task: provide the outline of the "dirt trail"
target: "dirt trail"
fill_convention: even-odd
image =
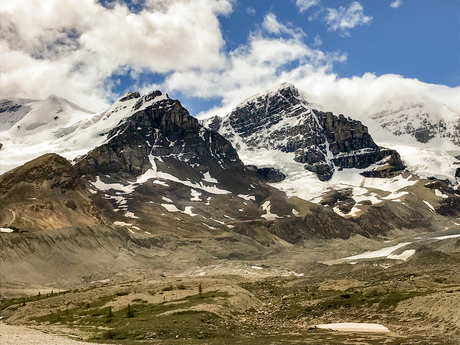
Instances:
[[[69,338],[65,336],[53,335],[41,332],[41,331],[33,329],[23,326],[13,326],[0,322],[0,343],[3,345],[32,344],[41,345],[87,345],[90,343],[74,340]]]

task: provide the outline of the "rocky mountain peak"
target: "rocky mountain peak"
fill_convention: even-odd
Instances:
[[[137,177],[151,169],[155,171],[164,171],[179,178],[185,178],[197,182],[202,180],[204,174],[209,172],[212,176],[226,176],[222,180],[224,185],[235,180],[224,171],[229,170],[244,172],[244,166],[231,144],[220,135],[201,126],[197,120],[189,114],[179,101],[171,99],[159,91],[155,91],[139,98],[133,107],[133,114],[122,120],[120,124],[108,132],[106,143],[95,148],[84,156],[79,158],[76,165],[82,174],[120,174],[126,177]],[[152,99],[156,102],[149,103]]]
[[[133,99],[140,98],[141,96],[139,92],[135,91],[136,92],[127,92],[124,96],[119,99],[120,102],[124,102]]]
[[[237,149],[247,155],[259,150],[277,151],[287,154],[294,154],[294,161],[305,164],[305,169],[316,173],[319,179],[323,181],[330,179],[336,169],[349,168],[364,169],[375,163],[388,164],[381,161],[388,155],[395,155],[391,161],[398,163],[390,171],[402,169],[402,164],[396,152],[389,150],[381,150],[375,143],[369,134],[367,128],[361,122],[312,108],[307,101],[302,98],[298,90],[291,84],[285,83],[276,88],[252,97],[241,103],[229,114],[224,118],[213,118],[203,121],[204,125],[212,130],[217,131],[231,141]]]

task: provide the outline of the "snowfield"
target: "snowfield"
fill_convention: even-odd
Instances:
[[[332,324],[323,324],[315,325],[316,328],[327,329],[338,331],[355,332],[375,332],[382,333],[391,332],[388,328],[380,324],[360,323],[334,323]]]
[[[449,235],[434,237],[417,237],[411,242],[405,242],[392,246],[383,248],[375,251],[371,251],[356,255],[340,259],[326,261],[325,264],[331,265],[336,264],[340,264],[345,262],[349,262],[351,264],[356,264],[356,260],[368,259],[383,258],[405,261],[413,255],[416,251],[412,249],[404,251],[400,254],[394,254],[397,250],[415,242],[418,241],[434,240],[438,241],[460,237],[460,234],[452,234],[454,235]]]

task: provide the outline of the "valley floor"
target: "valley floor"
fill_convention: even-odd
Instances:
[[[270,261],[258,261],[258,265],[234,261],[207,267],[207,272],[222,272],[235,268],[232,272],[240,272],[244,264],[253,275],[211,275],[196,271],[178,275],[139,273],[137,279],[121,281],[102,281],[67,291],[44,291],[39,295],[25,295],[1,299],[0,310],[6,321],[0,325],[2,344],[84,344],[73,339],[108,344],[264,344],[430,344],[457,345],[460,334],[460,253],[443,254],[426,248],[406,262],[384,259],[363,260],[353,265],[343,263],[329,266],[317,263],[299,265],[298,269],[303,275],[279,276],[274,269],[265,277],[262,271],[270,271]],[[338,332],[320,328],[315,325],[348,322],[384,325],[389,329],[389,333]],[[47,334],[26,327],[31,327],[62,336]]]

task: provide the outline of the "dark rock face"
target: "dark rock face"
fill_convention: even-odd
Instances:
[[[140,108],[144,103],[154,99],[155,98],[162,95],[161,91],[157,90],[151,92],[139,99],[133,107],[133,110],[136,110]]]
[[[429,129],[421,129],[419,128],[413,132],[414,137],[415,135],[416,140],[422,143],[426,143],[435,137]]]
[[[457,168],[455,174],[455,178],[460,178],[460,168]]]
[[[294,160],[305,164],[305,169],[316,173],[321,181],[330,180],[336,168],[353,168],[364,169],[388,156],[393,156],[392,160],[394,163],[392,172],[402,167],[399,157],[391,150],[384,150],[378,147],[369,134],[367,127],[360,122],[346,118],[342,115],[336,116],[329,112],[325,112],[314,109],[304,100],[295,87],[289,84],[282,84],[279,89],[250,99],[240,104],[226,117],[222,119],[217,117],[206,120],[205,125],[212,130],[217,131],[233,142],[237,150],[240,150],[238,138],[246,145],[249,151],[262,149],[277,150],[287,153],[294,153]]]
[[[0,113],[9,112],[15,112],[21,108],[21,105],[15,103],[10,100],[5,99],[0,102]]]
[[[439,206],[435,207],[436,212],[444,216],[457,217],[460,215],[460,196],[456,192],[451,186],[448,181],[435,180],[435,181],[425,184],[425,188],[433,190],[437,189],[447,196],[447,198],[443,198],[442,201],[437,202]],[[457,173],[459,169],[458,168]]]
[[[349,213],[352,209],[356,202],[352,197],[352,189],[345,189],[343,190],[336,190],[332,191],[323,197],[321,201],[321,205],[326,206],[333,207],[337,206],[341,212],[345,213]]]
[[[384,178],[390,178],[396,173],[404,169],[405,167],[401,160],[400,156],[398,152],[394,150],[386,149],[382,148],[379,154],[382,159],[374,164],[378,165],[371,170],[366,171],[360,174],[365,177]]]
[[[160,170],[167,169],[176,176],[197,181],[202,179],[202,174],[208,171],[214,176],[229,174],[232,170],[244,175],[246,171],[235,150],[227,140],[220,135],[205,128],[183,108],[179,101],[166,98],[153,103],[142,109],[139,108],[147,102],[162,94],[159,90],[142,97],[134,106],[133,110],[139,109],[108,133],[108,142],[98,147],[79,159],[76,165],[81,174],[107,174],[118,173],[130,176],[139,176],[152,167],[152,160],[156,160],[156,165]]]
[[[267,167],[265,168],[257,168],[257,167],[253,165],[246,166],[246,167],[249,171],[253,171],[256,176],[263,181],[269,183],[274,183],[283,181],[286,177],[283,173],[276,169]]]
[[[129,92],[118,101],[123,102],[133,99],[142,97],[141,96],[140,93],[136,91],[137,92]]]

